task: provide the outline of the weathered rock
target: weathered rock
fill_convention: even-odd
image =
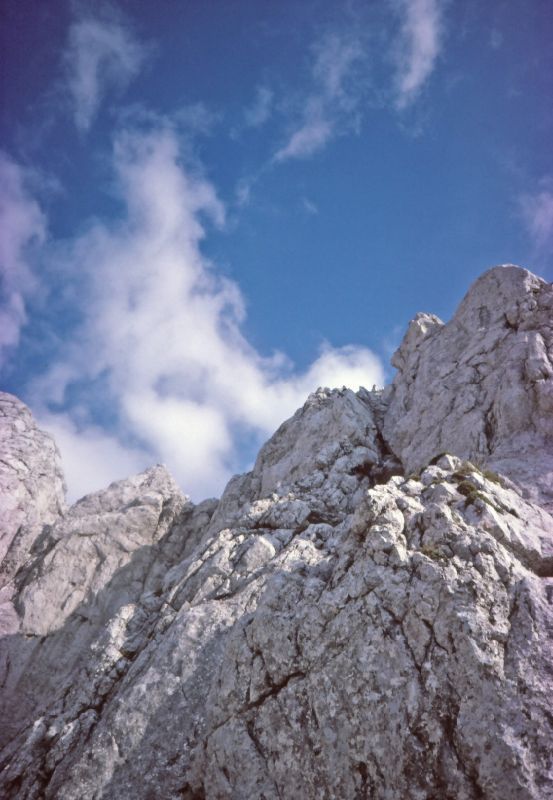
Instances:
[[[379,394],[372,394],[363,390],[357,394],[348,389],[336,390],[320,389],[309,397],[303,407],[284,423],[261,449],[252,472],[234,477],[227,486],[212,521],[211,532],[231,526],[246,512],[254,501],[274,495],[284,497],[291,491],[310,497],[323,518],[355,507],[358,498],[354,493],[359,490],[359,475],[381,474],[384,462],[389,473],[393,473],[399,466],[397,460],[390,455],[382,439],[377,421],[381,409]]]
[[[67,618],[89,598],[97,598],[109,582],[110,586],[109,602],[116,608],[125,605],[132,595],[147,588],[143,583],[147,574],[143,560],[151,561],[151,547],[166,534],[187,501],[164,467],[158,466],[127,480],[116,482],[105,491],[88,495],[75,504],[58,522],[48,529],[33,549],[36,556],[18,576],[17,605],[21,620],[21,631],[26,634],[44,636],[62,626]],[[133,571],[125,570],[125,577],[120,586],[121,595],[116,590],[114,576],[132,562]],[[104,621],[108,620],[114,611],[107,607]],[[94,613],[91,604],[87,602],[87,613]]]
[[[451,452],[500,471],[525,488],[529,496],[553,508],[553,286],[519,267],[507,266],[490,269],[473,284],[451,321],[446,326],[434,316],[420,314],[412,321],[402,344],[392,360],[398,371],[392,387],[384,428],[385,437],[408,472],[417,471],[440,453]]]
[[[36,537],[41,533],[43,526],[55,522],[65,507],[65,489],[58,451],[50,436],[38,429],[27,407],[13,395],[0,392],[0,587],[10,580],[27,556]]]
[[[328,391],[320,389],[309,397],[304,406],[289,420],[284,423],[275,434],[262,448],[256,461],[253,473],[259,479],[261,495],[266,495],[284,485],[296,483],[303,489],[319,488],[334,473],[347,474],[363,466],[375,465],[381,462],[383,455],[379,433],[371,405],[349,389]]]
[[[220,501],[191,504],[160,466],[86,498],[47,524],[25,557],[14,579],[17,627],[1,641],[0,679],[4,701],[0,739],[0,795],[20,800],[237,799],[323,800],[336,798],[540,800],[553,797],[553,719],[551,714],[553,630],[553,526],[543,469],[552,455],[544,367],[551,354],[549,286],[524,271],[511,268],[487,273],[468,294],[454,320],[446,326],[430,315],[418,315],[395,358],[399,372],[391,391],[320,390],[263,446],[252,472],[233,478]],[[536,332],[541,338],[535,384],[528,378]],[[483,464],[512,458],[508,479]],[[484,410],[493,407],[494,439],[486,435]],[[518,330],[503,327],[495,298]],[[540,491],[533,492],[533,474],[542,469]],[[501,392],[509,390],[513,407],[502,405]],[[445,374],[447,358],[462,365]],[[463,411],[473,390],[477,404]],[[462,459],[480,457],[482,468]],[[531,463],[530,442],[540,457]],[[438,384],[450,398],[443,404]]]
[[[17,571],[27,559],[34,542],[46,526],[53,524],[65,509],[65,487],[58,450],[51,437],[37,427],[28,408],[13,395],[0,392],[0,636],[17,630],[19,622],[12,603],[14,590],[13,579]]]

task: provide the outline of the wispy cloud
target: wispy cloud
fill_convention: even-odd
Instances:
[[[257,86],[255,99],[252,105],[245,110],[244,115],[245,125],[249,127],[257,128],[263,125],[270,117],[273,109],[274,95],[273,90],[266,86]]]
[[[69,43],[65,58],[67,81],[73,109],[75,124],[82,131],[86,131],[92,123],[105,94],[110,91],[123,91],[129,83],[138,73],[148,53],[148,48],[136,41],[128,30],[120,24],[90,18],[76,21],[71,26],[69,33]]]
[[[295,158],[306,158],[323,149],[328,142],[342,131],[351,129],[357,125],[356,111],[362,96],[363,84],[358,79],[358,70],[365,61],[366,56],[356,33],[351,32],[345,35],[331,34],[325,37],[312,48],[311,76],[312,90],[307,96],[301,99],[301,111],[298,122],[293,126],[286,141],[277,151],[274,156],[274,161],[280,162]]]
[[[553,246],[553,199],[552,180],[543,180],[541,189],[533,193],[527,193],[522,195],[519,202],[523,220],[537,250],[542,251]]]
[[[302,158],[310,156],[322,149],[333,136],[336,129],[336,123],[325,104],[317,97],[311,97],[307,103],[304,118],[300,126],[292,132],[286,144],[278,150],[275,156],[275,161],[283,161],[293,158]]]
[[[225,225],[225,210],[214,188],[194,164],[183,165],[177,134],[167,126],[147,131],[126,129],[117,136],[114,152],[116,182],[127,208],[125,219],[116,224],[98,222],[86,234],[67,244],[66,260],[87,277],[86,301],[81,304],[83,323],[58,360],[34,385],[35,404],[43,402],[43,419],[59,436],[66,463],[81,463],[73,485],[73,495],[94,480],[121,477],[130,465],[150,461],[165,461],[186,490],[196,498],[219,492],[233,470],[244,468],[238,456],[240,442],[246,438],[263,439],[319,385],[382,384],[382,369],[378,358],[364,347],[324,348],[311,366],[302,372],[295,371],[283,354],[262,357],[243,336],[244,302],[237,284],[220,276],[203,254],[200,246],[208,225]],[[103,406],[117,424],[105,429],[89,409]]]
[[[27,190],[24,170],[6,155],[0,152],[0,367],[4,363],[8,353],[18,344],[21,329],[26,320],[25,300],[37,287],[37,279],[32,270],[28,260],[30,249],[44,240],[46,228],[44,215]]]
[[[318,215],[319,211],[318,207],[313,201],[306,197],[302,197],[301,202],[301,207],[306,214],[310,216]]]
[[[312,46],[310,69],[305,92],[300,96],[285,140],[273,156],[273,163],[281,163],[290,159],[307,158],[324,149],[330,141],[343,134],[359,131],[363,116],[368,107],[381,107],[390,105],[400,112],[415,102],[434,70],[442,49],[444,34],[444,0],[389,0],[383,8],[393,15],[400,27],[393,33],[384,25],[378,44],[370,26],[370,13],[366,18],[363,27],[353,23],[347,28],[327,34]],[[381,71],[385,62],[391,89],[384,89],[384,83],[377,85],[371,78],[371,71]]]
[[[393,49],[393,60],[396,68],[395,87],[395,103],[398,110],[404,109],[416,99],[433,71],[441,50],[444,30],[442,0],[392,0],[401,24],[400,35]]]

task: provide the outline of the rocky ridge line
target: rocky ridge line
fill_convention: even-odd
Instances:
[[[60,498],[61,473],[52,441],[37,430],[23,404],[0,394],[0,405],[10,422],[3,440],[8,478],[2,485],[5,533],[25,529],[25,549],[8,545],[9,597],[0,649],[1,718],[0,791],[6,798],[112,799],[289,798],[538,799],[553,797],[552,751],[553,531],[552,505],[553,287],[524,270],[510,266],[489,271],[474,284],[450,324],[424,314],[414,319],[394,360],[399,373],[385,392],[320,390],[263,446],[252,472],[232,479],[220,500],[192,505],[161,466],[88,496],[67,510]],[[11,454],[32,453],[24,468]]]

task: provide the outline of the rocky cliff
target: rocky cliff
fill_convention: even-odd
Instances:
[[[398,375],[385,391],[318,390],[262,449],[251,472],[231,480],[221,499],[192,505],[160,465],[65,508],[62,477],[54,444],[34,424],[27,409],[10,395],[0,395],[0,459],[2,587],[0,794],[4,798],[73,800],[294,799],[450,800],[553,798],[553,652],[553,287],[524,270],[510,266],[490,270],[475,283],[448,325],[425,313],[414,318],[394,359]]]

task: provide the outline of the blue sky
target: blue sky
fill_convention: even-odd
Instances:
[[[194,499],[219,493],[231,473],[248,469],[260,443],[319,385],[381,385],[393,376],[387,360],[411,317],[421,309],[448,319],[475,276],[497,263],[519,263],[551,280],[553,233],[553,10],[549,2],[406,0],[359,2],[216,0],[97,3],[9,0],[2,7],[0,198],[3,218],[0,234],[0,366],[3,388],[20,396],[60,444],[72,498],[161,460]]]

